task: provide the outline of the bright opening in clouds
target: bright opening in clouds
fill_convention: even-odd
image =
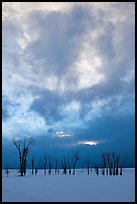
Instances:
[[[135,88],[134,89],[135,74],[135,6],[133,2],[3,2],[2,5],[2,108],[2,133],[3,141],[11,140],[14,136],[17,137],[31,136],[41,141],[40,152],[43,155],[43,149],[53,148],[52,153],[57,150],[52,146],[60,144],[60,151],[67,146],[66,151],[71,151],[71,146],[82,141],[90,145],[81,145],[87,147],[93,145],[96,152],[111,150],[122,152],[128,156],[128,162],[133,165],[134,159],[134,124]],[[88,150],[77,146],[75,151],[83,152]],[[103,141],[98,146],[95,141]]]
[[[78,144],[91,145],[96,145],[100,142],[92,141],[81,141],[77,143],[80,143]]]
[[[72,136],[68,133],[66,133],[62,131],[57,131],[56,134],[57,136],[62,137],[67,137]]]

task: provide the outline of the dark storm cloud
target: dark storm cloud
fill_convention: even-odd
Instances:
[[[39,96],[39,98],[34,100],[30,108],[30,110],[33,110],[39,113],[44,118],[47,123],[48,124],[49,124],[55,121],[61,120],[62,118],[60,107],[63,102],[64,99],[60,97],[57,93],[49,91],[50,90],[43,90]]]
[[[34,155],[36,163],[37,163],[39,159],[43,160],[45,154],[55,160],[57,159],[59,163],[60,163],[64,156],[68,155],[71,158],[77,152],[80,156],[80,165],[83,165],[87,158],[91,159],[93,166],[95,162],[100,162],[102,152],[115,152],[121,156],[122,158],[126,158],[126,166],[130,167],[134,167],[134,145],[135,147],[134,138],[134,117],[131,115],[121,115],[120,117],[116,116],[110,116],[105,118],[101,118],[93,122],[88,124],[88,129],[81,128],[73,130],[74,134],[73,137],[64,137],[62,138],[56,137],[56,132],[52,127],[47,134],[43,135],[39,135],[39,137],[34,137],[34,144],[31,148],[28,160],[28,167],[30,167],[31,157]],[[16,150],[9,141],[3,140],[3,154],[8,150],[12,156],[17,158],[14,161],[14,165],[9,161],[9,166],[13,166],[18,164],[17,155],[16,155]],[[98,145],[94,146],[78,144],[79,141],[96,141],[100,142]],[[5,158],[3,162],[4,166],[8,160],[5,153]]]

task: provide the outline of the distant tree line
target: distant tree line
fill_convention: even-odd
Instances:
[[[63,175],[67,175],[65,174],[74,175],[76,174],[76,170],[77,164],[80,160],[80,156],[77,152],[71,156],[70,155],[64,156],[63,157],[60,162],[60,166],[58,160],[51,157],[51,156],[44,154],[43,158],[36,161],[34,155],[32,156],[31,161],[31,172],[32,176],[33,174],[37,175],[40,168],[42,166],[44,174],[45,175],[49,174],[49,175],[54,171],[55,174],[59,174],[61,170]],[[101,161],[100,164],[96,163],[93,165],[90,160],[91,159],[87,159],[86,166],[88,176],[92,171],[94,168],[96,175],[102,174],[103,175],[122,175],[123,171],[123,168],[125,164],[125,160],[121,158],[121,156],[115,153],[105,152],[107,153],[102,153],[101,157]],[[26,175],[26,171],[27,159],[30,148],[30,147],[33,143],[33,142],[32,138],[25,138],[21,140],[15,139],[14,137],[13,142],[13,143],[16,148],[18,153],[20,170],[19,169],[20,175],[21,176],[22,176]],[[7,176],[8,178],[9,171],[7,166],[6,171]]]

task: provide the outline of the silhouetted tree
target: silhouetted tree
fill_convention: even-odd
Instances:
[[[9,169],[7,164],[5,171],[7,178],[9,174]]]
[[[48,158],[47,155],[44,155],[43,168],[44,166],[44,175],[46,175],[46,171],[48,162]]]
[[[106,175],[108,175],[108,168],[109,170],[109,175],[118,175],[118,171],[120,158],[120,155],[116,155],[116,154],[115,152],[111,153],[110,152],[108,153],[103,153],[102,156],[102,174],[105,175],[105,167],[106,169]]]
[[[58,167],[58,163],[56,159],[55,164],[55,174],[57,174]]]
[[[73,175],[75,175],[76,169],[76,164],[80,159],[80,155],[79,157],[78,153],[76,153],[73,158]]]
[[[98,176],[99,174],[99,165],[97,163],[95,166],[95,171]]]
[[[27,160],[28,150],[28,146],[24,148],[23,155],[23,159],[24,157],[23,162],[23,170],[25,176],[26,174],[26,166]]]
[[[50,157],[48,157],[48,173],[50,176],[53,166],[54,160]]]
[[[34,173],[34,167],[35,169],[34,164],[34,155],[31,160],[32,170],[32,176]]]
[[[89,175],[90,164],[88,160],[87,162],[87,166],[88,174]]]
[[[59,167],[57,172],[58,172],[59,175]]]
[[[113,175],[118,175],[118,171],[119,165],[120,156],[115,154],[113,151],[112,155],[113,165]]]
[[[63,174],[65,174],[66,176],[67,172],[67,160],[65,156],[64,157],[62,161],[61,160],[63,170]]]
[[[108,153],[105,153],[106,159],[106,175],[108,175]]]
[[[90,170],[92,171],[90,167],[90,160],[88,159],[86,163],[88,174],[89,176]]]
[[[67,154],[67,163],[70,176],[71,174],[71,167],[70,160]]]
[[[102,157],[102,175],[105,175],[105,171],[107,162],[107,158],[106,153],[103,153],[101,157]]]
[[[120,163],[120,175],[124,174],[123,173],[123,168],[125,164],[125,159],[122,159]]]
[[[114,152],[112,153],[113,165],[113,175],[117,174],[116,173],[116,156]]]
[[[15,138],[13,139],[13,143],[15,146],[18,152],[20,167],[20,175],[22,176],[26,174],[26,166],[27,158],[29,150],[29,146],[32,145],[33,141],[32,138],[28,137],[30,138],[24,137],[26,138],[22,139],[19,140]]]
[[[109,175],[112,175],[112,165],[113,167],[112,162],[111,153],[107,153],[107,159],[109,170]]]
[[[41,160],[40,158],[35,168],[35,175],[37,175],[41,162]]]
[[[115,175],[118,175],[118,170],[119,166],[120,156],[118,154],[115,159],[115,166],[116,170],[115,171]]]

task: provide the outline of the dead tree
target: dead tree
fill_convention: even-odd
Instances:
[[[115,159],[115,164],[116,168],[115,175],[118,175],[118,170],[119,166],[120,156],[118,154]]]
[[[97,164],[96,163],[95,168],[96,175],[99,175],[99,165]]]
[[[80,156],[76,153],[73,158],[73,175],[75,175],[76,169],[76,163],[80,160]]]
[[[87,163],[88,175],[89,175],[90,163],[88,160]]]
[[[58,167],[58,163],[56,159],[55,164],[55,174],[57,174]]]
[[[68,155],[67,156],[67,163],[70,176],[71,174],[71,166],[70,161]]]
[[[116,175],[116,156],[114,152],[112,153],[113,165],[113,175]]]
[[[125,159],[123,159],[122,161],[121,159],[120,168],[120,175],[124,174],[123,173],[123,168],[125,164]]]
[[[109,170],[109,175],[112,175],[112,165],[113,167],[112,162],[111,153],[107,153],[107,159]]]
[[[105,175],[105,172],[107,160],[106,153],[103,153],[102,156],[102,175]]]
[[[87,166],[88,176],[90,172],[90,161],[88,159],[87,161],[86,164],[87,162]]]
[[[58,167],[57,173],[59,174],[59,169]]]
[[[106,155],[106,175],[108,175],[108,153],[104,154]]]
[[[120,156],[115,154],[113,151],[112,155],[113,165],[113,175],[118,175],[118,171],[119,165]]]
[[[9,169],[7,165],[5,171],[7,178],[9,174]]]
[[[52,159],[50,158],[52,157],[48,157],[48,173],[50,176],[52,169],[54,160]]]
[[[37,175],[41,162],[41,159],[40,159],[37,164],[35,170],[35,175]]]
[[[34,172],[34,167],[35,169],[34,164],[34,155],[31,160],[32,170],[32,172],[31,172],[33,176]]]
[[[32,138],[26,138],[25,136],[25,138],[21,140],[21,139],[19,140],[14,138],[13,140],[13,144],[14,144],[18,152],[19,159],[20,169],[20,175],[22,176],[26,174],[26,168],[27,158],[29,150],[29,146],[32,145],[33,141]]]
[[[65,174],[66,176],[67,172],[67,160],[65,156],[62,161],[61,160],[63,170],[63,174]]]
[[[122,170],[123,166],[121,164],[120,166],[120,175],[122,175]]]
[[[44,155],[43,168],[44,166],[44,175],[46,175],[47,166],[48,162],[48,158],[47,155]]]
[[[26,167],[27,159],[28,151],[28,147],[25,147],[23,153],[23,159],[24,157],[23,162],[23,170],[25,176],[26,174]]]

